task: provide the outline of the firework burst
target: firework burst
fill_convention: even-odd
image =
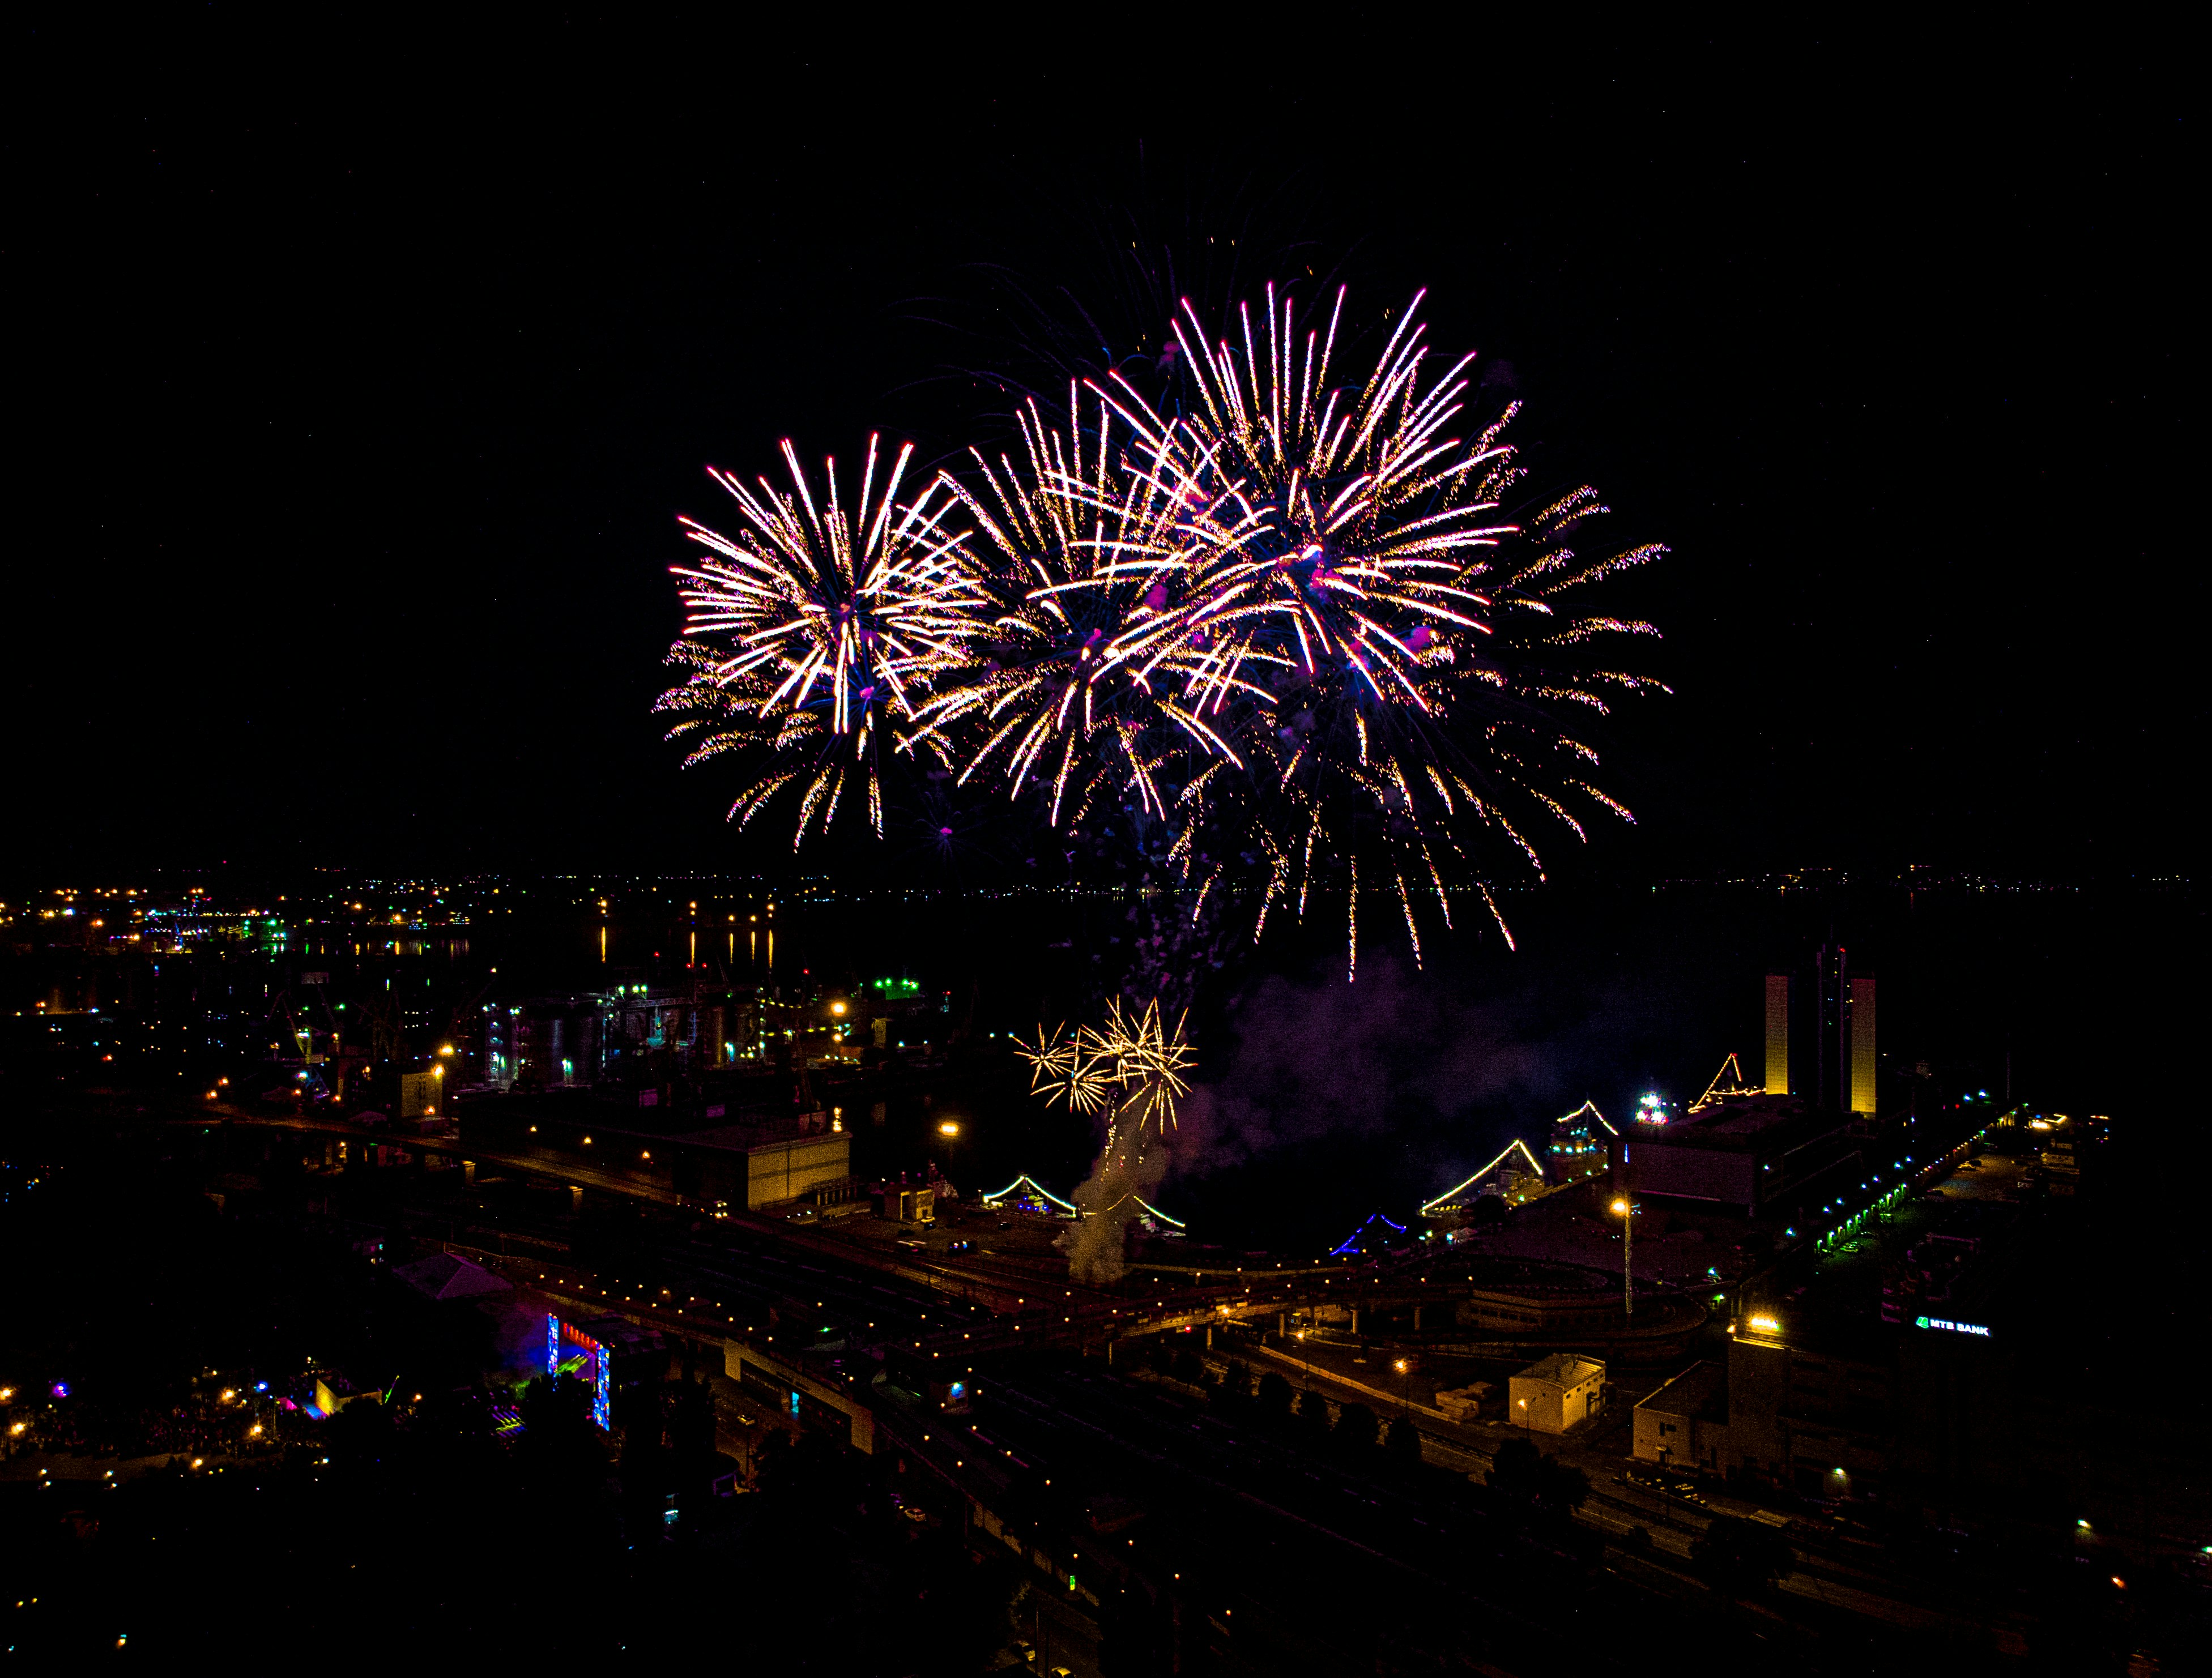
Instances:
[[[685,518],[685,531],[710,557],[673,568],[687,611],[686,635],[670,657],[689,676],[661,698],[659,708],[677,714],[671,737],[691,736],[688,764],[732,753],[746,760],[747,784],[730,812],[741,827],[787,791],[798,797],[795,845],[814,827],[826,832],[849,791],[863,791],[870,823],[882,833],[881,751],[888,733],[911,709],[933,674],[957,663],[983,595],[964,559],[965,532],[949,520],[957,504],[939,480],[907,503],[898,500],[913,445],[886,463],[871,437],[854,504],[846,507],[835,457],[827,462],[819,500],[788,440],[782,446],[792,488],[781,490],[763,476],[756,488],[719,469],[710,475],[736,500],[744,524],[733,536]]]
[[[899,500],[910,451],[882,472],[872,440],[854,508],[843,510],[834,462],[819,505],[787,443],[792,491],[716,475],[744,515],[736,538],[686,524],[710,558],[679,568],[690,627],[672,657],[690,674],[663,700],[702,757],[743,754],[749,779],[731,815],[744,822],[787,790],[799,800],[797,839],[827,828],[857,776],[880,833],[878,758],[887,742],[934,760],[962,785],[990,784],[1075,832],[1108,811],[1158,825],[1196,921],[1217,887],[1235,889],[1257,939],[1273,914],[1304,915],[1317,896],[1346,903],[1348,966],[1355,972],[1363,897],[1402,924],[1419,960],[1425,915],[1451,925],[1455,900],[1479,897],[1510,942],[1491,887],[1508,875],[1543,876],[1545,846],[1600,815],[1633,818],[1595,782],[1598,756],[1570,718],[1602,716],[1619,695],[1660,687],[1603,651],[1656,633],[1646,622],[1579,609],[1581,591],[1658,556],[1656,545],[1580,557],[1576,546],[1604,506],[1587,487],[1533,509],[1507,430],[1516,409],[1474,422],[1468,356],[1446,364],[1431,350],[1417,296],[1390,325],[1371,369],[1346,379],[1346,294],[1310,324],[1273,287],[1212,337],[1190,304],[1173,324],[1167,396],[1152,402],[1116,373],[1073,385],[1056,415],[1032,398],[1018,413],[1018,445]],[[1061,1045],[1074,1059],[1050,1087],[1085,1112],[1110,1098],[1075,1075],[1095,1057],[1082,1032]]]
[[[1468,356],[1432,377],[1416,296],[1359,387],[1332,384],[1345,300],[1340,290],[1325,324],[1300,333],[1293,304],[1268,288],[1260,327],[1248,308],[1210,348],[1194,310],[1176,324],[1194,389],[1182,415],[1166,420],[1125,383],[1109,385],[1109,400],[1136,436],[1139,474],[1185,488],[1188,588],[1179,624],[1194,651],[1211,657],[1213,681],[1191,695],[1194,710],[1232,742],[1244,773],[1200,776],[1209,796],[1190,801],[1176,853],[1200,898],[1228,873],[1256,873],[1255,937],[1278,905],[1302,915],[1317,883],[1346,892],[1349,957],[1356,963],[1360,887],[1389,894],[1419,958],[1419,897],[1451,924],[1450,888],[1473,886],[1497,912],[1484,880],[1501,852],[1541,875],[1531,829],[1542,820],[1584,833],[1571,803],[1628,815],[1584,778],[1595,755],[1560,728],[1553,707],[1565,701],[1605,709],[1606,693],[1652,685],[1633,674],[1582,667],[1565,650],[1605,636],[1654,633],[1648,625],[1565,611],[1555,596],[1656,555],[1655,547],[1577,566],[1563,537],[1581,519],[1604,510],[1584,488],[1522,522],[1506,516],[1504,500],[1521,476],[1504,433],[1512,409],[1468,439],[1450,433],[1467,409]]]
[[[1191,757],[1238,761],[1227,740],[1200,717],[1191,700],[1213,661],[1189,644],[1179,603],[1201,538],[1188,515],[1201,491],[1188,471],[1130,472],[1112,406],[1097,397],[1089,433],[1053,427],[1033,401],[1019,413],[1022,449],[993,461],[974,451],[975,487],[945,479],[973,521],[980,549],[993,560],[989,616],[967,638],[971,661],[920,706],[908,744],[926,742],[962,759],[960,781],[995,777],[1014,797],[1030,786],[1048,790],[1048,821],[1079,823],[1102,792],[1165,818],[1172,772]],[[1080,392],[1070,389],[1068,414],[1083,414]]]
[[[1115,998],[1101,1027],[1081,1026],[1068,1033],[1063,1025],[1048,1034],[1040,1025],[1036,1044],[1018,1043],[1018,1052],[1032,1065],[1032,1092],[1043,1095],[1048,1105],[1063,1100],[1074,1111],[1088,1114],[1107,1110],[1110,1145],[1121,1131],[1138,1138],[1164,1134],[1175,1129],[1177,1101],[1188,1091],[1187,1075],[1194,1060],[1194,1051],[1185,1037],[1183,1020],[1167,1028],[1157,1000],[1140,1011],[1128,1009]]]

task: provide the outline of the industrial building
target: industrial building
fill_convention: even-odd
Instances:
[[[1719,1099],[1635,1140],[1631,1162],[1638,1194],[1713,1203],[1753,1214],[1795,1197],[1856,1161],[1857,1146],[1844,1115],[1820,1111],[1796,1097],[1760,1094]]]
[[[1741,1324],[1729,1348],[1724,1406],[1726,1422],[1698,1462],[1713,1469],[1753,1474],[1813,1496],[1838,1497],[1877,1490],[1891,1471],[1896,1433],[1897,1372],[1895,1341],[1843,1325],[1817,1335],[1814,1345],[1789,1337],[1763,1318],[1758,1327]]]
[[[641,1130],[631,1119],[641,1111],[581,1090],[536,1097],[486,1097],[464,1103],[460,1119],[463,1144],[532,1156],[550,1174],[572,1162],[666,1190],[693,1204],[756,1209],[839,1190],[850,1178],[850,1134],[802,1114],[778,1123],[730,1124],[672,1132]]]
[[[2121,1511],[2142,1551],[2194,1552],[2201,1505],[2200,1447],[2180,1408],[2142,1404],[2132,1390],[2081,1376],[2082,1323],[2051,1308],[2087,1263],[2116,1275],[2113,1256],[2077,1244],[2078,1198],[2036,1195],[2035,1144],[2010,1114],[1959,1141],[1895,1188],[1869,1185],[1875,1208],[1850,1221],[1848,1238],[1823,1242],[1796,1287],[1774,1286],[1746,1297],[1732,1325],[1725,1365],[1700,1364],[1637,1406],[1633,1449],[1638,1459],[1787,1487],[1803,1498],[1866,1501],[1925,1512],[1955,1530],[2027,1523],[2062,1532],[2112,1523]]]
[[[900,1181],[885,1183],[871,1190],[871,1198],[878,1216],[895,1221],[927,1224],[934,1221],[935,1190],[928,1184],[908,1184],[902,1178]]]
[[[765,1136],[751,1127],[731,1126],[665,1140],[687,1159],[696,1155],[705,1175],[716,1175],[715,1166],[734,1177],[733,1161],[726,1165],[712,1157],[717,1153],[744,1155],[744,1206],[749,1209],[799,1200],[825,1186],[844,1187],[850,1177],[850,1136],[842,1132],[806,1133],[793,1136]],[[714,1196],[733,1201],[737,1196]]]
[[[1728,1442],[1727,1373],[1723,1366],[1702,1360],[1638,1403],[1632,1413],[1632,1454],[1637,1459],[1675,1467],[1692,1467],[1719,1473]]]
[[[1559,1434],[1600,1413],[1603,1406],[1605,1363],[1566,1352],[1549,1355],[1509,1378],[1508,1421],[1513,1425]]]
[[[781,1020],[794,1011],[766,1003],[756,988],[701,985],[681,990],[637,985],[485,1005],[482,1011],[483,1081],[495,1090],[576,1088],[649,1075],[696,1075],[759,1063],[772,1057],[766,1034],[770,1014]]]
[[[1609,1282],[1601,1287],[1528,1281],[1504,1287],[1476,1285],[1456,1305],[1454,1316],[1460,1325],[1503,1337],[1524,1340],[1596,1335],[1617,1329],[1622,1321],[1620,1289]]]

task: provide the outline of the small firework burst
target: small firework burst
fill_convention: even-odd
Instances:
[[[1036,1044],[1018,1041],[1018,1051],[1033,1068],[1032,1090],[1051,1104],[1060,1099],[1079,1112],[1109,1112],[1109,1130],[1128,1130],[1133,1136],[1161,1135],[1175,1129],[1177,1102],[1189,1089],[1187,1075],[1196,1057],[1180,1018],[1172,1028],[1166,1027],[1157,1000],[1140,1011],[1129,1010],[1115,998],[1101,1026],[1079,1026],[1071,1033],[1062,1025],[1048,1033],[1040,1026]]]

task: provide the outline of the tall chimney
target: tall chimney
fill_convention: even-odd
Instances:
[[[1850,982],[1849,1040],[1850,1044],[1849,1109],[1855,1114],[1874,1115],[1876,1112],[1876,984],[1873,977],[1853,977]]]
[[[1765,978],[1765,1092],[1772,1096],[1790,1094],[1789,1051],[1791,979],[1788,974],[1770,972]]]

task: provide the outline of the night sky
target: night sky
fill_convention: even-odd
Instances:
[[[1392,59],[1314,33],[1253,60],[1248,41],[1164,34],[1000,63],[959,44],[690,37],[618,41],[568,24],[527,41],[271,40],[216,10],[165,40],[14,33],[6,251],[14,330],[8,657],[9,859],[50,872],[245,863],[385,869],[726,869],[754,864],[721,825],[728,782],[678,770],[649,708],[675,629],[676,514],[723,515],[702,465],[769,470],[778,437],[849,457],[876,427],[939,453],[965,439],[943,318],[977,306],[985,262],[1081,291],[1101,283],[1097,233],[1124,219],[1296,234],[1376,311],[1425,284],[1439,343],[1476,348],[1528,404],[1518,433],[1552,481],[1600,486],[1619,542],[1666,541],[1674,555],[1638,603],[1670,633],[1658,665],[1679,695],[1621,720],[1612,761],[1644,825],[1609,854],[1631,869],[1687,873],[1835,865],[2119,874],[2176,866],[2200,712],[2182,414],[2185,108],[2170,48],[1948,40],[1394,39]]]

